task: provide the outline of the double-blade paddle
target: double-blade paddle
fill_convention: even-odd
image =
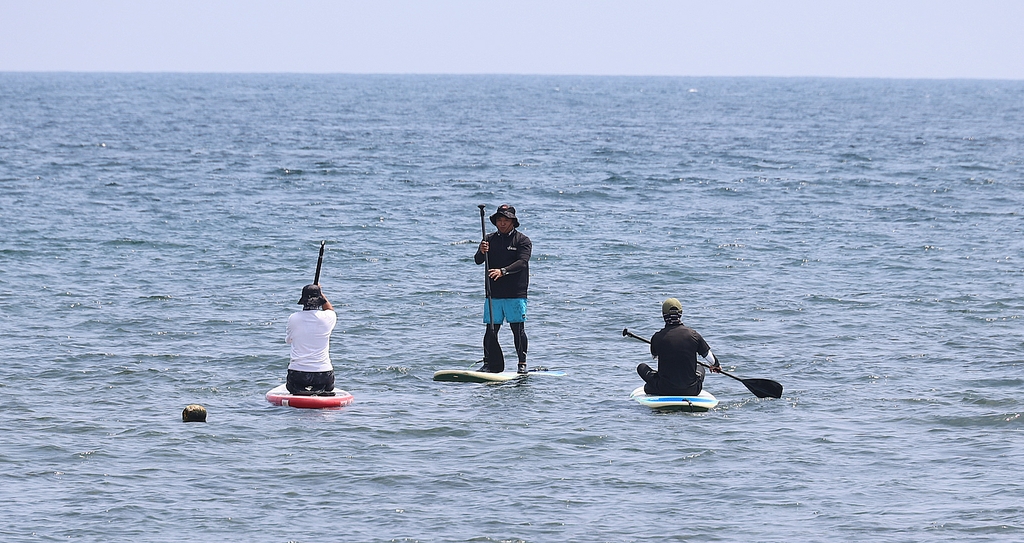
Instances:
[[[767,379],[745,379],[737,377],[722,370],[722,374],[732,378],[741,382],[746,386],[751,393],[760,398],[781,398],[783,390],[782,385],[775,381]],[[628,331],[628,329],[623,329],[622,334],[624,336],[633,338],[644,342],[650,344],[648,339],[638,336]],[[697,363],[709,369],[712,367],[698,360]]]

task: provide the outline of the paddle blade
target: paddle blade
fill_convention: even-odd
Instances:
[[[775,381],[767,379],[742,379],[743,384],[747,387],[749,391],[759,398],[781,398],[783,390],[782,385]]]

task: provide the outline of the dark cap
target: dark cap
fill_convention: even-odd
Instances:
[[[498,217],[503,216],[512,220],[515,228],[518,228],[520,224],[516,216],[516,211],[514,207],[506,204],[499,206],[496,212],[490,216],[490,220],[495,226]]]
[[[316,284],[310,284],[303,287],[301,299],[297,303],[304,306],[304,308],[319,307],[323,305],[326,300],[324,297],[320,286]]]

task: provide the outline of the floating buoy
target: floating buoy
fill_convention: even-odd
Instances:
[[[182,412],[182,422],[206,422],[207,416],[207,411],[203,406],[196,404],[192,404],[185,407]]]

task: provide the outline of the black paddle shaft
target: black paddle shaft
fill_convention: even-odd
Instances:
[[[488,252],[484,252],[485,262],[485,294],[488,306],[489,319],[487,324],[489,330],[493,330],[493,323],[494,317],[490,291],[490,283],[489,272],[490,270]],[[485,211],[485,204],[480,204],[479,206],[482,235],[482,242],[486,240]]]
[[[763,398],[769,397],[774,398],[781,398],[783,388],[781,384],[775,381],[764,379],[744,379],[720,370],[722,374],[742,382],[756,397]],[[645,338],[636,335],[628,331],[628,329],[623,329],[622,334],[624,336],[633,338],[644,342],[650,344],[650,341]],[[697,360],[697,363],[711,370],[711,366]]]
[[[318,285],[320,277],[325,248],[326,241],[322,240],[319,251],[319,255],[315,272],[314,282],[312,283]]]

